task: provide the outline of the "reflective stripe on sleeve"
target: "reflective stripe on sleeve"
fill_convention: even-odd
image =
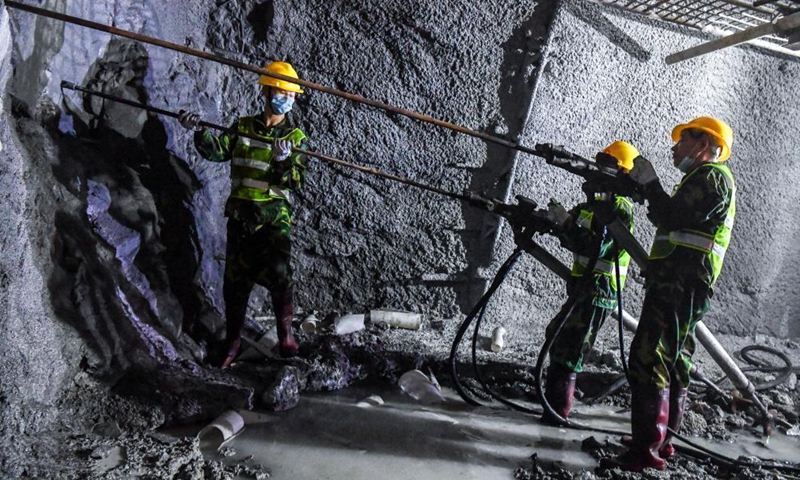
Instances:
[[[291,199],[291,195],[290,191],[273,186],[272,186],[267,182],[260,181],[248,178],[241,179],[233,179],[231,184],[233,188],[240,187],[252,188],[267,191],[272,195],[281,196],[289,200]]]
[[[248,178],[243,178],[241,179],[232,179],[232,186],[235,187],[243,186],[249,188],[264,190],[269,190],[271,185],[267,182],[260,181]]]
[[[271,144],[258,140],[252,139],[248,137],[239,137],[239,141],[245,146],[250,147],[270,149],[272,148]]]
[[[671,243],[693,246],[705,252],[711,252],[715,244],[714,239],[698,234],[691,233],[683,231],[673,231],[669,233],[669,239]]]
[[[252,159],[236,157],[231,160],[233,165],[265,171],[269,170],[272,166],[268,163],[263,161]]]
[[[614,274],[615,272],[615,264],[601,259],[598,259],[595,266],[595,270],[603,273]],[[574,257],[574,261],[580,264],[585,268],[588,267],[589,262],[591,259],[585,256],[576,254]],[[628,265],[620,265],[620,276],[627,276]]]

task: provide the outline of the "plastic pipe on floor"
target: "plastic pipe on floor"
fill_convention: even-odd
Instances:
[[[501,351],[504,346],[504,337],[506,330],[501,326],[497,326],[493,331],[491,339],[491,350],[496,353]]]
[[[422,325],[422,315],[418,313],[414,313],[382,309],[370,310],[370,318],[373,323],[385,323],[392,327],[414,330],[419,330]]]
[[[239,434],[244,428],[244,421],[241,415],[237,412],[233,410],[229,410],[220,415],[211,423],[198,432],[197,437],[203,443],[208,442],[213,444],[220,448],[227,442]]]

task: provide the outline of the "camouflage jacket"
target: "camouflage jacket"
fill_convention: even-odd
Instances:
[[[256,202],[229,197],[225,211],[227,216],[256,227],[273,221],[277,211],[284,211],[283,216],[291,217],[291,208],[286,200],[279,198]],[[217,137],[205,129],[194,133],[194,141],[197,152],[207,160],[214,162],[225,162],[231,160],[238,141],[239,119],[227,131]],[[298,191],[304,183],[306,170],[306,157],[293,151],[287,161],[272,164],[268,180],[270,184],[291,191]],[[279,124],[273,127],[268,127],[263,123],[264,114],[251,117],[255,131],[260,137],[281,138],[287,135],[296,128],[287,117]],[[301,141],[300,148],[307,149],[306,143]]]
[[[672,196],[666,193],[659,182],[654,182],[648,186],[645,196],[648,201],[648,216],[655,226],[666,231],[689,229],[700,231],[713,235],[723,222],[733,199],[734,189],[724,174],[716,168],[705,168],[701,164],[682,178],[685,183],[674,191]],[[691,287],[710,287],[713,283],[713,271],[707,255],[700,251],[690,248],[678,247],[668,257],[650,261],[647,282],[655,281],[671,283],[679,283]]]
[[[599,259],[614,263],[616,250],[615,240],[594,220],[590,228],[583,228],[574,222],[562,233],[558,236],[563,246],[573,252],[590,258],[597,254]],[[616,290],[612,287],[610,279],[607,275],[594,274],[591,283],[594,299],[593,304],[602,308],[612,309],[616,307]],[[634,220],[632,207],[629,203],[615,202],[613,209],[614,213],[623,223],[627,228],[631,228]],[[573,219],[579,218],[581,211],[586,210],[592,211],[596,202],[584,202],[574,207],[568,212]],[[569,292],[579,284],[579,280],[576,276],[570,283],[568,290]],[[598,239],[599,241],[599,252],[597,251]]]

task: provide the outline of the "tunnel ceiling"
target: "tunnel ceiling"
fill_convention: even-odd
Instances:
[[[748,2],[737,0],[599,0],[603,4],[631,11],[669,22],[688,26],[720,35],[726,35],[761,25],[800,11],[800,0],[756,0]],[[762,37],[758,40],[766,43],[761,45],[780,49],[790,54],[797,55],[796,48],[788,49],[790,41],[789,35],[777,34]]]

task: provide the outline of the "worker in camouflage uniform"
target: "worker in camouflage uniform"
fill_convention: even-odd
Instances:
[[[572,279],[567,286],[568,296],[578,295],[577,302],[550,350],[550,363],[547,374],[545,390],[546,399],[555,412],[564,419],[568,417],[572,407],[577,373],[582,370],[585,355],[591,350],[598,332],[608,315],[617,306],[617,292],[623,289],[630,257],[626,250],[619,249],[595,214],[608,216],[608,211],[631,231],[633,230],[633,205],[628,199],[610,193],[594,194],[592,201],[581,203],[568,212],[559,204],[551,204],[548,210],[548,217],[557,227],[557,234],[562,244],[574,253]],[[595,156],[599,165],[628,172],[633,167],[633,160],[640,155],[636,148],[626,142],[616,141]],[[552,338],[560,322],[561,315],[557,315],[549,324],[546,331],[547,338]],[[590,260],[596,256],[597,260],[591,275],[584,276]],[[546,409],[542,419],[547,423],[559,423]],[[616,285],[615,260],[619,262],[620,284]]]
[[[730,168],[724,163],[730,156],[733,136],[730,126],[716,118],[700,117],[672,130],[674,166],[685,174],[670,196],[663,189],[650,162],[642,158],[636,159],[629,177],[642,186],[648,205],[648,216],[658,229],[650,253],[646,281],[646,292],[639,325],[631,346],[629,368],[632,397],[632,438],[622,440],[629,445],[629,450],[615,459],[604,459],[600,467],[640,472],[645,468],[665,469],[665,460],[675,452],[667,434],[667,427],[677,431],[682,421],[690,378],[691,358],[695,348],[694,332],[697,324],[709,308],[714,285],[720,274],[724,257],[729,244],[734,221],[736,188]]]
[[[263,114],[238,119],[226,133],[216,136],[204,129],[196,131],[194,139],[198,152],[209,161],[218,162],[231,161],[231,192],[225,207],[225,214],[228,218],[226,260],[223,294],[225,302],[226,326],[225,345],[215,362],[226,368],[238,354],[249,296],[254,285],[260,284],[269,290],[277,323],[279,353],[283,357],[295,356],[299,348],[292,331],[293,308],[290,230],[292,219],[291,192],[300,188],[304,180],[306,165],[305,156],[292,151],[293,147],[305,148],[305,134],[291,122],[287,115],[292,108],[296,95],[304,93],[298,84],[264,75],[258,81],[267,100]],[[274,62],[265,68],[267,72],[298,79],[295,69],[286,62]],[[185,128],[196,128],[200,119],[196,114],[185,112],[179,119]]]

